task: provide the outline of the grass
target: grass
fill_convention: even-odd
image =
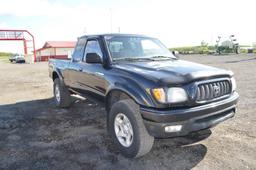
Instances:
[[[9,63],[9,56],[0,56],[0,61],[7,63]]]
[[[0,61],[7,63],[9,63],[9,57],[13,55],[15,53],[4,52],[0,52]]]
[[[173,51],[177,51],[182,54],[207,54],[212,52],[213,50],[214,52],[214,46],[189,46],[185,47],[181,47],[171,48],[169,50]]]
[[[189,46],[185,47],[181,47],[171,48],[168,50],[173,51],[177,51],[182,54],[208,54],[214,52],[215,52],[215,47],[213,46]],[[248,50],[244,49],[242,49],[241,48],[240,53],[247,53]],[[247,47],[244,45],[240,45],[240,47]],[[256,53],[256,49],[255,50],[254,48],[253,53]],[[231,52],[226,52],[227,54]]]

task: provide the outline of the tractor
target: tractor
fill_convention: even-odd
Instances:
[[[237,40],[236,40],[234,35],[230,35],[228,40],[223,41],[220,45],[221,39],[220,35],[216,41],[215,50],[216,48],[216,53],[220,55],[220,54],[233,53],[239,54],[240,52],[240,47],[238,42],[237,44]]]

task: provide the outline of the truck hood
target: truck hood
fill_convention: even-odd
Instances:
[[[191,62],[186,61],[182,60],[160,60],[162,61],[142,62],[121,62],[113,66],[124,71],[128,72],[142,76],[147,79],[154,81],[158,83],[166,85],[167,84],[185,84],[196,80],[220,77],[230,77],[234,74],[230,71],[228,71],[221,69]]]

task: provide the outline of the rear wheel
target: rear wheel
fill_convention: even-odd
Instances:
[[[147,131],[144,125],[143,120],[139,111],[139,107],[133,100],[129,99],[125,99],[114,103],[109,113],[109,117],[108,122],[109,132],[115,144],[116,144],[123,155],[130,158],[143,156],[150,151],[153,145],[154,141],[154,137],[150,136]]]
[[[63,82],[62,84],[59,78],[56,78],[54,81],[54,86],[53,88],[54,92],[55,102],[58,107],[63,107],[61,108],[69,107],[71,103],[71,99],[70,94],[67,88]]]

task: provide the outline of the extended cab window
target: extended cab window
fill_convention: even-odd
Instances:
[[[88,40],[87,44],[86,45],[84,56],[84,62],[85,60],[86,54],[89,53],[97,53],[98,55],[102,57],[103,53],[102,55],[102,50],[101,50],[99,42],[96,40]]]
[[[82,60],[84,48],[86,43],[86,39],[84,38],[80,38],[77,43],[75,50],[73,54],[73,60],[74,62],[78,62]]]

